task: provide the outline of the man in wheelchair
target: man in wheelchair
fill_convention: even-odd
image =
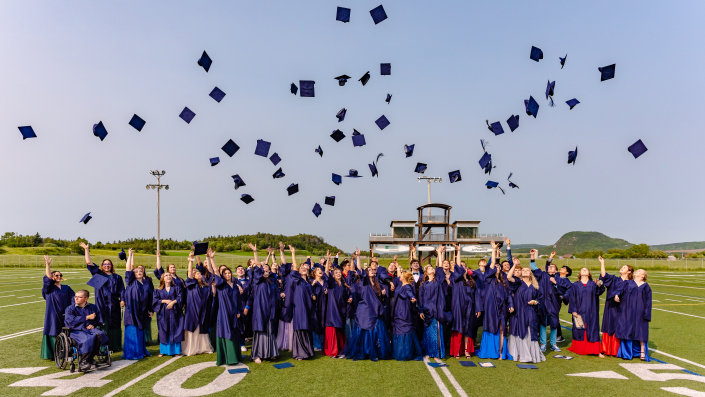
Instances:
[[[96,305],[87,302],[89,295],[88,290],[80,290],[76,292],[74,299],[76,304],[67,306],[65,313],[65,326],[70,329],[70,337],[76,341],[81,358],[79,365],[79,371],[85,372],[91,369],[91,366],[95,364],[94,356],[99,353],[100,348],[108,343],[108,339],[105,333],[97,328],[102,322],[100,313]]]

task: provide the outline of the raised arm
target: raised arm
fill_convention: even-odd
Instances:
[[[598,259],[600,261],[601,269],[601,277],[605,278],[606,272],[604,260],[602,256],[599,256]]]
[[[251,244],[253,243],[249,243],[248,245],[250,249],[254,250],[253,251],[255,263],[259,266],[260,265],[258,256],[257,247],[258,246]]]
[[[291,245],[289,245],[290,253],[291,251],[292,261],[292,271],[298,271],[298,268],[296,260],[295,248]]]
[[[535,262],[536,256],[536,250],[532,249],[530,251],[530,264],[532,271],[537,270],[538,270],[538,268]]]
[[[45,255],[44,254],[45,266],[45,273],[46,277],[50,279],[52,278],[51,269],[51,264],[52,260],[49,256]]]
[[[214,251],[209,247],[207,251],[208,263],[209,261],[210,266],[210,270],[213,275],[217,275],[219,276],[221,275],[213,270],[218,268],[217,267],[215,259],[215,251]]]
[[[437,255],[436,258],[436,268],[440,267],[442,263],[441,255],[442,256],[444,256],[444,253],[443,246],[439,244],[438,248],[436,250]]]
[[[492,254],[490,264],[490,268],[493,269],[494,269],[496,260],[497,246],[497,245],[493,239],[491,242],[492,250]]]
[[[507,256],[507,261],[511,264],[513,261],[512,254],[511,256],[510,239],[507,237],[505,237],[506,248]]]
[[[132,271],[134,268],[134,253],[131,247],[128,251],[128,259],[126,262],[126,271]]]
[[[84,249],[84,258],[87,265],[93,265],[90,254],[89,244],[82,242],[78,244],[80,245],[79,246]]]
[[[417,259],[416,254],[416,250],[414,245],[412,244],[409,245],[410,258],[409,262],[410,264],[413,259]]]
[[[188,265],[187,276],[189,279],[193,279],[193,269],[194,255],[194,251],[191,251],[188,258]]]
[[[214,277],[216,275],[221,276],[215,272],[214,267],[210,258],[207,253],[205,264],[209,271]],[[209,250],[210,252],[210,249]]]
[[[280,260],[280,265],[282,265],[286,263],[286,261],[284,253],[285,248],[283,243],[280,240],[279,244]]]
[[[458,266],[461,266],[461,251],[460,247],[458,243],[455,244],[456,250],[455,264]]]
[[[156,255],[156,270],[158,271],[162,270],[161,259],[160,252],[157,252]]]
[[[515,263],[512,263],[512,265],[508,273],[507,274],[507,280],[512,283],[516,281],[515,280],[514,276],[513,276],[516,265]]]
[[[325,268],[325,273],[329,275],[331,263],[330,257],[330,253],[331,252],[327,251],[326,263]]]

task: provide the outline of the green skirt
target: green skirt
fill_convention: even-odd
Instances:
[[[239,337],[233,334],[231,339],[217,337],[217,360],[216,365],[219,366],[224,364],[231,365],[237,364],[242,360]]]
[[[112,327],[107,330],[107,334],[109,341],[108,345],[110,350],[113,352],[118,352],[122,350],[122,329],[120,328],[113,329]]]
[[[211,345],[211,346],[216,347],[217,345],[217,337],[216,326],[212,326],[209,330],[209,338]]]
[[[144,328],[145,344],[148,344],[152,342],[153,341],[152,334],[151,323],[150,321],[149,326],[145,327]]]
[[[55,346],[56,336],[43,335],[41,346],[41,353],[40,357],[43,359],[54,360],[54,350]]]

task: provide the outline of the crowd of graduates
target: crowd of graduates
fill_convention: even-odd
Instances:
[[[95,287],[95,305],[88,303],[89,291],[76,292],[62,282],[61,272],[51,270],[51,258],[45,257],[46,271],[42,293],[47,303],[41,358],[53,359],[55,339],[65,324],[84,355],[79,368],[90,369],[93,352],[103,343],[113,352],[122,351],[123,358],[133,360],[150,356],[145,346],[152,341],[151,321],[156,320],[160,355],[191,355],[216,353],[217,365],[240,363],[247,344],[251,343],[251,360],[257,363],[278,358],[282,351],[290,351],[296,361],[314,357],[316,350],[331,358],[359,360],[416,360],[462,356],[536,363],[544,361],[547,347],[559,352],[558,342],[563,341],[559,313],[564,304],[573,317],[571,352],[582,355],[614,356],[648,361],[648,335],[651,316],[651,292],[645,270],[624,265],[617,275],[607,274],[601,257],[601,275],[595,281],[589,269],[581,268],[576,281],[571,282],[572,270],[567,265],[558,270],[550,255],[543,270],[538,267],[532,249],[530,267],[523,267],[518,259],[511,256],[510,240],[506,239],[506,260],[501,260],[501,247],[493,241],[491,260],[480,259],[473,271],[461,259],[459,245],[452,256],[445,245],[436,248],[434,265],[430,261],[422,268],[411,245],[410,269],[403,269],[395,259],[385,269],[372,257],[368,266],[361,263],[360,251],[339,262],[340,254],[298,264],[294,246],[289,246],[291,261],[287,262],[284,244],[279,243],[279,263],[274,249],[269,247],[266,260],[260,260],[256,246],[250,244],[253,254],[247,265],[233,269],[216,263],[215,252],[209,248],[204,261],[191,251],[186,277],[179,276],[173,264],[163,268],[158,255],[154,283],[143,266],[135,266],[132,249],[127,254],[124,280],[108,258],[98,266],[91,261],[89,245],[82,243],[86,264],[93,278],[88,284]],[[600,336],[599,312],[600,297],[606,292]]]

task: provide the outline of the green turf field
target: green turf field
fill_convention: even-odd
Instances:
[[[120,353],[113,354],[113,372],[105,375],[98,371],[85,375],[70,375],[68,371],[59,371],[53,363],[39,358],[45,301],[41,297],[41,279],[44,269],[0,269],[0,388],[2,396],[73,395],[80,396],[123,396],[162,395],[166,396],[227,395],[399,396],[550,395],[644,396],[649,395],[705,395],[705,378],[684,371],[705,375],[705,273],[685,272],[651,271],[648,280],[654,293],[650,347],[652,357],[662,362],[645,363],[614,358],[580,357],[565,350],[570,344],[570,330],[562,329],[567,342],[559,344],[563,354],[574,356],[573,360],[556,359],[553,352],[546,353],[547,361],[538,364],[539,370],[520,370],[514,362],[472,359],[476,362],[492,361],[496,368],[463,367],[453,358],[443,360],[449,367],[435,369],[422,362],[381,362],[334,360],[317,354],[315,359],[299,362],[292,360],[290,353],[284,353],[278,362],[292,362],[296,367],[277,371],[269,361],[259,365],[245,360],[251,373],[234,375],[214,366],[215,355],[175,358],[158,358],[158,345],[147,346],[154,357],[134,362],[120,361]],[[85,288],[90,275],[85,268],[62,269],[67,284],[75,290]],[[568,310],[563,307],[562,314],[565,326],[570,327]],[[32,372],[26,375],[7,373],[20,369]],[[621,379],[595,379],[600,373]],[[590,377],[568,375],[591,372]],[[156,322],[152,333],[156,337]]]

